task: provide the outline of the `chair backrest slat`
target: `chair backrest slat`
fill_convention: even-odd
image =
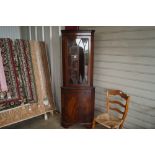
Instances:
[[[109,95],[118,95],[125,99],[126,101],[128,99],[128,95],[119,90],[113,90],[109,89],[108,91]]]
[[[120,113],[120,114],[124,114],[125,113],[119,110],[120,109],[110,107],[110,109]]]
[[[117,104],[125,108],[126,106],[119,101],[111,100],[108,101],[113,104]]]

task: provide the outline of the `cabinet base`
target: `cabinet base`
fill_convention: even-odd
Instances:
[[[64,128],[70,128],[68,127],[72,126],[72,124],[68,124],[61,122],[61,126]]]
[[[92,128],[92,124],[94,123],[80,123],[78,124],[88,129],[91,129]],[[69,124],[61,123],[61,125],[62,127],[67,129],[68,128],[74,125],[75,124]]]

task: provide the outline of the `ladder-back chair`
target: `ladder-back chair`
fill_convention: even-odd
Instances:
[[[102,125],[107,128],[123,128],[123,125],[128,112],[128,105],[130,100],[130,96],[129,96],[123,92],[119,90],[113,90],[109,89],[111,90],[107,90],[106,101],[106,112],[99,115],[95,118],[94,119],[93,124],[93,128],[95,128],[96,123],[98,123]]]

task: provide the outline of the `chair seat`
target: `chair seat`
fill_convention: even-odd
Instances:
[[[112,115],[108,113],[104,113],[99,115],[95,118],[95,120],[96,122],[108,128],[119,128],[119,127],[122,122],[122,120],[116,117],[115,117]]]

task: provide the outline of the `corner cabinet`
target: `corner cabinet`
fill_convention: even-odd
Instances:
[[[63,85],[61,88],[61,103],[62,101],[61,110],[61,123],[63,127],[67,128],[72,125],[78,123],[79,123],[87,127],[87,128],[91,128],[94,116],[94,107],[95,89],[93,86],[93,69],[94,47],[94,30],[87,30],[89,31],[81,30],[62,30],[62,57],[63,79]]]

